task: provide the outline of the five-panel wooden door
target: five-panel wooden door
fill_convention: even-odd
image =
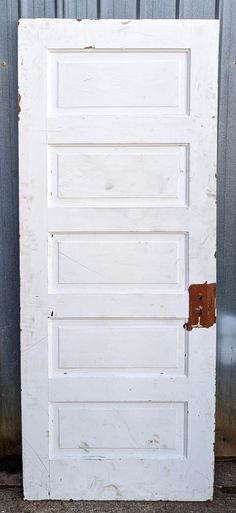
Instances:
[[[197,329],[188,334],[182,327],[188,316],[188,284],[215,280],[215,201],[218,21],[136,20],[20,20],[19,31],[20,159],[22,390],[24,485],[25,497],[31,499],[138,500],[205,500],[212,497],[213,474],[215,352],[215,328]]]

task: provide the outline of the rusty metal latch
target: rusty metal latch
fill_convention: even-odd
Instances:
[[[183,326],[185,330],[190,331],[194,328],[208,328],[214,325],[216,321],[216,283],[208,283],[206,282],[202,284],[193,284],[189,286],[189,317],[188,321]]]

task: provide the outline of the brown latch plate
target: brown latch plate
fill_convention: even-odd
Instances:
[[[208,283],[206,282],[202,284],[193,284],[189,286],[189,319],[187,323],[185,323],[183,327],[188,331],[190,331],[194,328],[208,328],[214,325],[216,321],[216,283]]]

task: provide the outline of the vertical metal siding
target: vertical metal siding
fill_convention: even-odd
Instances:
[[[64,17],[67,18],[97,18],[98,16],[98,8],[97,1],[95,0],[80,0],[74,1],[66,0],[64,3]]]
[[[217,432],[216,445],[217,455],[236,457],[236,103],[235,99],[236,87],[236,1],[221,0],[220,4],[221,32],[220,80],[219,111],[218,182],[218,245],[217,249],[218,257],[218,336],[217,359]]]
[[[118,2],[114,0],[101,0],[100,5],[100,18],[125,18],[123,19],[131,18],[137,18],[137,4],[136,0],[121,0]]]
[[[192,19],[210,19],[215,18],[217,4],[215,0],[179,0],[179,18]]]
[[[217,454],[236,456],[236,432],[234,428],[236,420],[236,331],[236,176],[236,103],[234,99],[236,88],[236,35],[235,27],[236,19],[236,2],[231,0],[20,0],[1,0],[0,37],[0,60],[7,62],[0,65],[0,108],[1,112],[0,135],[0,182],[1,186],[0,219],[0,284],[0,388],[1,392],[0,415],[0,455],[16,451],[20,432],[19,338],[19,290],[18,267],[18,201],[16,96],[17,92],[17,17],[104,18],[216,18],[220,15],[221,23],[220,96],[219,124],[218,195],[218,338],[217,363],[217,431],[219,435],[217,439]]]
[[[20,386],[19,375],[20,371],[19,358],[19,282],[18,259],[18,160],[17,137],[17,30],[18,11],[17,3],[13,0],[3,0],[1,4],[0,31],[0,110],[1,114],[0,131],[0,454],[5,454],[12,451],[16,452],[20,435]]]
[[[152,0],[140,0],[140,18],[149,18],[153,19],[158,18],[158,19],[171,18],[175,18],[176,16],[176,1],[174,0],[165,0],[167,1],[159,0],[154,1]]]

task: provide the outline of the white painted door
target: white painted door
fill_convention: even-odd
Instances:
[[[20,130],[22,395],[24,471],[25,497],[31,499],[198,500],[212,498],[213,472],[215,351],[215,328],[195,329],[189,335],[182,327],[188,316],[188,284],[215,281],[215,201],[217,54],[218,21],[126,20],[83,21],[42,19],[20,21],[19,66],[21,103]]]

